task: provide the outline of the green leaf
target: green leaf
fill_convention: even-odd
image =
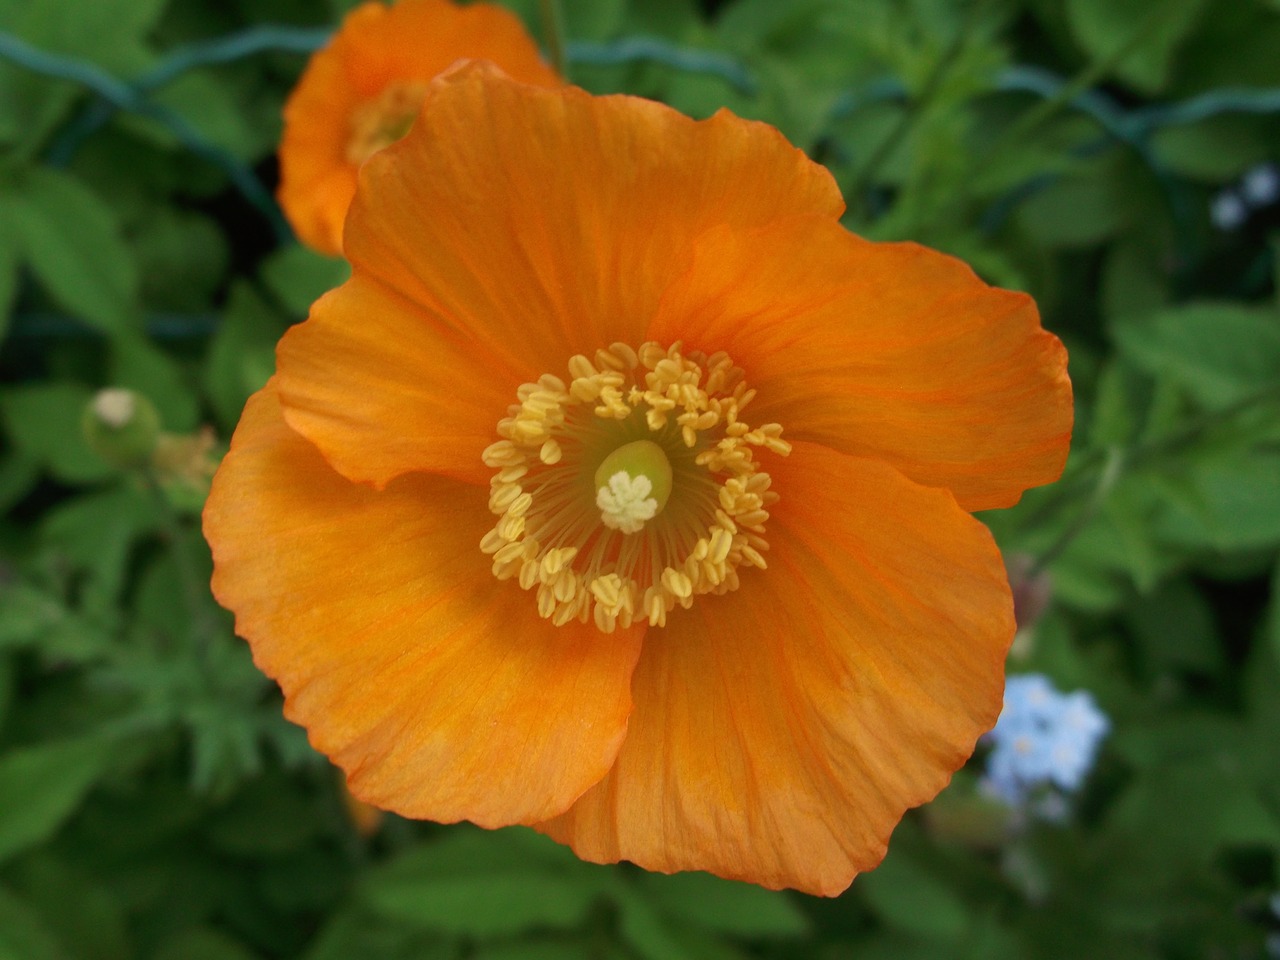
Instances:
[[[210,928],[192,928],[169,938],[151,955],[152,960],[257,960],[257,955],[224,933]]]
[[[92,584],[106,597],[115,597],[125,582],[129,552],[140,537],[159,529],[161,521],[156,504],[144,492],[130,485],[121,486],[78,497],[45,514],[40,529],[43,542],[76,568],[90,574]]]
[[[420,848],[368,876],[361,890],[361,901],[385,919],[430,930],[480,938],[504,937],[532,929],[573,930],[584,924],[593,906],[605,893],[608,873],[585,865],[547,841],[512,830],[489,834],[460,830],[443,840]]]
[[[110,335],[138,328],[140,320],[136,294],[138,283],[136,268],[110,208],[80,182],[69,175],[46,168],[29,169],[16,185],[14,195],[6,198],[7,211],[25,259],[42,286],[57,303],[80,318]]]
[[[263,266],[261,276],[264,283],[292,318],[301,319],[306,317],[312,304],[322,295],[345,281],[351,274],[350,265],[344,260],[321,255],[305,247],[296,244],[283,248],[272,255]]]
[[[1273,4],[1269,10],[1257,2],[1213,2],[1210,15],[1201,18],[1196,28],[1187,38],[1180,53],[1174,84],[1181,92],[1196,93],[1218,87],[1244,87],[1265,88],[1280,85],[1280,59],[1274,54],[1280,46],[1280,14]]]
[[[0,960],[68,960],[62,945],[37,911],[27,902],[4,888],[0,888]]]
[[[306,802],[281,778],[266,776],[249,784],[208,821],[206,831],[209,839],[221,849],[239,856],[278,856],[299,851],[316,832],[315,806]]]
[[[46,840],[73,814],[87,793],[109,768],[114,758],[107,744],[99,737],[88,738],[43,744],[11,751],[0,756],[0,861]]]
[[[16,298],[19,278],[19,256],[18,239],[11,216],[7,211],[7,205],[0,205],[0,346],[1,348],[10,324],[12,309]]]
[[[139,335],[127,335],[116,338],[110,345],[109,377],[111,386],[131,388],[141,394],[153,403],[160,414],[162,426],[170,432],[186,432],[194,430],[199,424],[200,416],[198,401],[191,386],[191,376],[167,354]]]
[[[1252,166],[1268,158],[1271,151],[1268,134],[1274,124],[1274,118],[1235,114],[1226,114],[1209,117],[1196,123],[1165,126],[1156,130],[1150,141],[1159,163],[1172,173],[1213,184],[1219,184],[1239,176]]]
[[[1165,310],[1147,319],[1116,325],[1113,335],[1121,352],[1153,376],[1176,381],[1208,408],[1225,406],[1255,392],[1280,384],[1280,313],[1272,309],[1260,309],[1225,302],[1196,304]]]
[[[1165,85],[1177,48],[1186,37],[1209,0],[1162,0],[1158,4],[1145,0],[1067,0],[1066,8],[1070,25],[1081,45],[1096,63],[1115,57],[1122,46],[1129,45],[1131,49],[1116,66],[1115,73],[1145,92],[1156,92]]]
[[[809,931],[808,920],[786,893],[768,890],[744,883],[725,880],[705,873],[690,872],[671,875],[643,874],[638,879],[639,886],[660,912],[667,916],[696,927],[745,938],[768,937],[801,937]]]
[[[892,927],[936,941],[957,943],[964,935],[968,927],[968,916],[964,904],[951,889],[939,880],[925,867],[901,855],[890,854],[878,868],[857,878],[855,885],[872,909]]]
[[[236,424],[247,398],[265,384],[275,369],[275,346],[287,327],[286,322],[245,282],[233,287],[223,320],[211,345],[205,369],[206,390],[222,424],[229,430]]]
[[[0,28],[11,30],[27,41],[46,50],[89,60],[117,75],[127,75],[147,66],[153,57],[145,44],[145,37],[157,23],[169,0],[95,0],[91,3],[66,3],[59,0],[3,0],[0,4]]]
[[[1127,234],[1109,248],[1103,268],[1101,297],[1105,317],[1114,324],[1135,317],[1144,316],[1162,308],[1169,302],[1171,295],[1167,251],[1145,234],[1136,236]]]
[[[473,955],[474,960],[614,960],[623,960],[627,955],[621,951],[610,948],[600,949],[600,945],[589,938],[546,940],[522,938],[514,942],[480,947]]]
[[[5,722],[9,715],[10,708],[13,703],[16,690],[16,671],[14,665],[14,658],[5,653],[0,653],[0,732],[3,731]]]
[[[208,310],[208,305],[225,280],[229,259],[229,251],[226,237],[211,218],[157,202],[144,208],[141,222],[130,224],[130,235],[138,261],[141,280],[141,300],[153,309],[198,313]]]
[[[1168,541],[1189,546],[1209,546],[1222,551],[1270,548],[1280,545],[1280,482],[1280,451],[1243,449],[1182,465],[1178,479],[1190,489],[1193,499],[1169,500],[1171,509],[1156,534]]]
[[[1280,563],[1277,563],[1271,576],[1270,607],[1268,616],[1267,629],[1268,638],[1274,650],[1274,656],[1280,659]]]
[[[34,906],[58,934],[76,960],[124,960],[137,954],[131,945],[123,905],[109,887],[76,867],[46,854],[25,859],[18,872],[22,888]]]
[[[1096,448],[1123,447],[1133,442],[1141,428],[1143,415],[1151,400],[1152,386],[1150,379],[1127,363],[1120,361],[1111,361],[1102,370],[1098,378],[1089,438],[1090,447]]]
[[[1155,592],[1139,598],[1125,610],[1125,618],[1149,664],[1159,673],[1170,670],[1192,670],[1215,674],[1225,666],[1221,644],[1211,608],[1199,589],[1189,579],[1180,578],[1163,583]]]
[[[247,118],[244,106],[238,103],[233,89],[209,71],[193,71],[185,74],[156,94],[154,100],[183,118],[207,141],[241,160],[254,160],[262,151],[264,137]],[[153,132],[161,142],[172,142],[172,135],[166,126],[156,125]]]
[[[81,430],[81,417],[93,394],[89,389],[68,383],[48,383],[39,385],[15,388],[0,394],[0,417],[13,444],[61,481],[71,484],[93,483],[111,476],[114,470],[88,447]]]
[[[30,585],[18,582],[10,584],[0,584],[0,606],[5,612],[0,621],[0,651],[9,648],[36,647],[42,657],[65,664],[82,662],[99,657],[108,647],[109,639],[102,631],[95,628],[67,608],[61,600]]]
[[[1121,230],[1126,224],[1129,213],[1121,181],[1110,163],[1095,163],[1089,167],[1056,180],[1032,195],[1020,205],[1016,213],[1016,220],[1021,230],[1040,243],[1050,247],[1079,247],[1099,243]]]

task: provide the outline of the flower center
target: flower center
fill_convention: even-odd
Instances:
[[[351,114],[346,156],[349,162],[358,166],[375,153],[403,137],[411,127],[427,95],[429,83],[418,81],[404,81],[389,85],[376,95],[357,105]]]
[[[670,495],[673,475],[670,462],[659,445],[649,440],[638,440],[625,444],[607,455],[595,472],[596,504],[601,512],[601,519],[606,527],[628,534],[637,532],[664,507]]]
[[[784,457],[790,450],[777,423],[752,428],[739,417],[754,395],[725,353],[708,356],[650,342],[635,350],[624,344],[569,359],[569,382],[550,374],[519,388],[516,402],[496,429],[502,438],[484,451],[484,463],[497,471],[491,482],[490,509],[499,519],[480,544],[499,580],[516,579],[522,588],[536,592],[538,612],[558,625],[592,620],[605,633],[643,618],[660,627],[675,607],[689,608],[697,595],[726,593],[739,587],[739,566],[765,567],[767,506],[778,499],[755,457],[761,448]]]

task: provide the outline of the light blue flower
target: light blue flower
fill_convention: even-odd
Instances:
[[[1280,197],[1280,169],[1275,164],[1263,163],[1252,168],[1242,177],[1240,189],[1244,199],[1251,207],[1258,208],[1268,206]]]
[[[1220,231],[1227,232],[1237,229],[1245,222],[1249,214],[1249,208],[1241,196],[1235,190],[1224,190],[1215,197],[1210,208],[1210,217],[1215,227]]]
[[[1099,745],[1111,727],[1109,721],[1086,690],[1062,695],[1044,675],[1030,674],[1008,677],[1002,713],[995,727],[985,738],[992,748],[988,756],[984,784],[988,791],[1011,805],[1024,806],[1034,794],[1042,798],[1056,789],[1069,794],[1078,790],[1094,763]]]

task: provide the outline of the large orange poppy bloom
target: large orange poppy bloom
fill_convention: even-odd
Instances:
[[[515,79],[538,85],[557,85],[562,81],[542,59],[536,44],[513,13],[489,2],[461,6],[448,0],[401,0],[393,5],[368,1],[350,12],[328,45],[313,56],[285,105],[283,134],[279,154],[280,172],[279,203],[302,243],[326,255],[341,255],[344,219],[355,191],[358,168],[370,155],[403,135],[418,112],[431,79],[463,57],[494,61]]]
[[[650,101],[520,85],[477,63],[438,79],[411,134],[366,163],[347,229],[353,275],[281,341],[276,378],[250,401],[210,496],[204,524],[215,558],[214,591],[286,697],[286,711],[345,772],[356,797],[414,818],[534,826],[596,862],[627,859],[655,871],[695,870],[831,895],[878,862],[903,811],[936,795],[1000,712],[1003,660],[1015,626],[1000,553],[970,510],[1006,506],[1061,472],[1072,420],[1064,352],[1025,295],[986,287],[963,263],[915,245],[867,243],[838,225],[843,203],[830,176],[769,127],[723,114],[699,123]]]

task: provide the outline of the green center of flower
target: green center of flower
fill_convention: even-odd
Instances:
[[[622,344],[569,360],[570,382],[550,374],[517,390],[517,403],[498,424],[499,440],[484,451],[484,463],[494,469],[489,505],[498,520],[480,544],[499,580],[516,579],[522,588],[536,592],[539,613],[557,624],[592,621],[605,633],[643,618],[660,627],[676,605],[687,609],[698,595],[724,593],[739,587],[739,566],[765,567],[767,507],[778,499],[756,457],[760,451],[785,456],[790,450],[777,423],[751,428],[740,416],[755,394],[726,355],[705,356],[646,342],[638,351]]]
[[[407,133],[417,116],[426,97],[429,84],[419,81],[403,81],[390,84],[379,93],[357,105],[351,114],[346,153],[347,160],[354,165],[361,165],[368,157],[402,138]]]
[[[649,440],[636,440],[624,444],[605,457],[595,472],[596,504],[601,513],[601,519],[606,527],[628,534],[640,532],[646,522],[662,511],[671,494],[673,473],[670,462],[660,446]]]

